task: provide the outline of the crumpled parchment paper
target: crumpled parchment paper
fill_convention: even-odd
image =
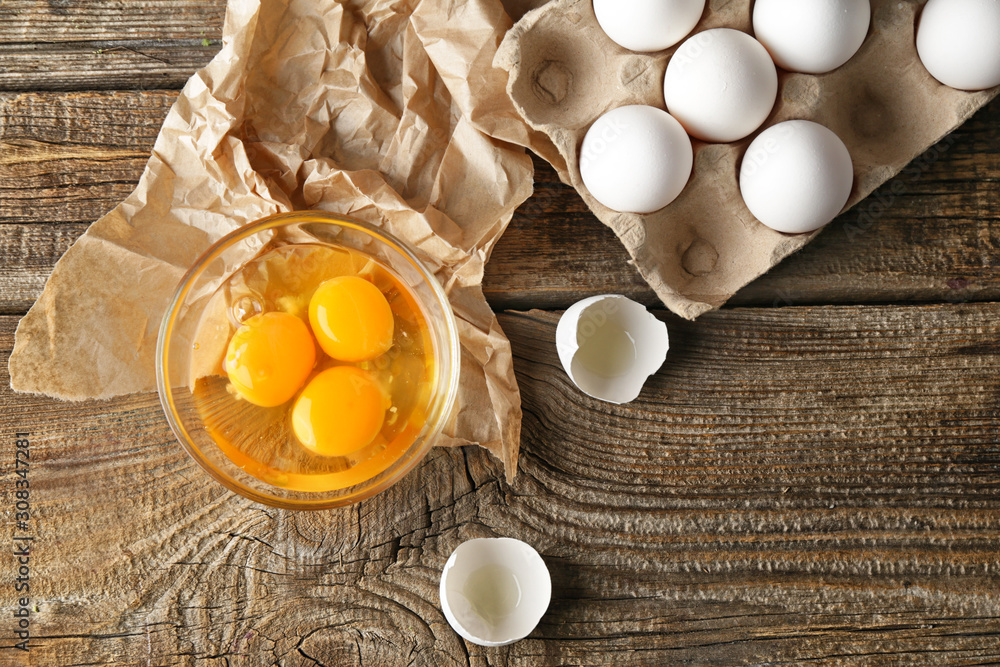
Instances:
[[[499,0],[433,0],[336,2],[332,0],[229,0],[221,53],[190,79],[166,119],[138,187],[125,201],[92,225],[57,264],[40,298],[19,324],[9,365],[12,388],[73,401],[155,390],[154,352],[160,319],[183,273],[209,245],[236,227],[276,212],[313,209],[350,215],[379,226],[410,243],[445,287],[459,321],[463,355],[460,393],[454,418],[441,445],[483,445],[503,462],[509,480],[516,472],[521,416],[510,345],[481,292],[484,265],[517,206],[532,193],[532,163],[523,148],[548,141],[525,126],[506,94],[507,73],[492,66],[493,57],[511,21]]]

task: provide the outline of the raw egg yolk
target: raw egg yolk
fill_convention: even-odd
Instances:
[[[394,324],[392,311],[385,297],[377,287],[370,282],[355,276],[342,276],[325,282],[314,292],[309,305],[309,319],[314,333],[322,349],[331,357],[342,361],[353,362],[371,360],[385,353],[392,345]]]
[[[263,407],[272,407],[280,405],[291,399],[303,384],[314,366],[316,354],[315,343],[307,325],[299,318],[284,312],[269,312],[249,318],[234,334],[229,344],[224,362],[224,367],[232,385],[241,396],[253,404]]]
[[[301,443],[312,452],[322,456],[343,456],[362,448],[371,443],[382,428],[387,404],[386,398],[379,385],[369,372],[353,366],[339,366],[323,371],[311,380],[294,404],[291,415],[293,431]]]

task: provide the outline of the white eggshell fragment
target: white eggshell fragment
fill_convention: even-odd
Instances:
[[[870,0],[756,0],[753,12],[753,25],[755,37],[764,45],[777,65],[789,71],[817,74],[831,71],[845,64],[861,47],[867,34],[871,18]]]
[[[557,351],[562,365],[575,385],[589,396],[611,403],[624,404],[637,398],[646,380],[662,366],[669,348],[669,338],[666,325],[657,319],[643,306],[621,295],[603,295],[585,299],[571,306],[561,317],[556,330]]]
[[[919,20],[916,42],[919,58],[932,76],[945,85],[953,88],[970,91],[987,89],[1000,85],[1000,0],[930,0],[924,7]]]
[[[723,143],[739,140],[754,132],[768,117],[776,101],[778,82],[776,68],[766,49],[750,35],[733,29],[719,28],[698,33],[684,42],[669,60],[664,79],[664,93],[667,109],[691,136],[705,141]]]
[[[706,0],[593,0],[593,6],[596,17],[604,32],[616,43],[627,49],[639,52],[652,52],[669,48],[685,37],[695,28],[703,13]]]
[[[463,542],[451,555],[443,569],[439,590],[442,609],[448,622],[457,633],[470,642],[483,646],[501,646],[523,639],[534,629],[548,608],[551,596],[551,579],[546,565],[535,549],[520,540],[505,538],[480,538]]]
[[[833,220],[846,205],[853,187],[853,167],[850,155],[842,140],[831,130],[815,122],[802,120],[791,120],[773,126],[761,133],[749,146],[742,162],[740,173],[740,189],[745,203],[758,220],[776,231],[795,234],[814,231]]]
[[[644,105],[629,105],[604,113],[589,129],[582,143],[580,155],[580,171],[585,186],[600,203],[619,212],[649,213],[663,208],[678,196],[689,180],[693,164],[693,152],[690,140],[677,120],[661,109]]]

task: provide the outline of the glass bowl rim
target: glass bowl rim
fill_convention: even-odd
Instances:
[[[355,218],[322,211],[292,211],[267,216],[238,227],[215,241],[198,257],[180,280],[165,311],[158,330],[155,364],[157,390],[162,408],[176,440],[201,468],[225,487],[241,496],[268,506],[299,510],[318,510],[351,505],[376,495],[399,481],[425,457],[450,416],[457,397],[461,364],[461,348],[456,318],[446,293],[438,280],[406,243],[384,230]],[[181,419],[175,405],[165,369],[169,367],[168,340],[178,313],[197,278],[201,276],[208,265],[236,242],[273,228],[288,226],[298,223],[306,223],[335,226],[360,232],[393,249],[411,263],[431,289],[444,312],[443,328],[449,344],[440,353],[449,360],[449,373],[434,394],[432,406],[444,396],[434,422],[416,449],[412,445],[382,473],[379,483],[361,488],[356,492],[341,498],[320,497],[315,500],[285,498],[251,488],[225,474],[209,462],[194,443]]]

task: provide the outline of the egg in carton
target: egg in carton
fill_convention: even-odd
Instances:
[[[654,53],[637,53],[619,46],[600,28],[591,0],[554,0],[525,15],[506,35],[494,63],[509,72],[508,93],[526,122],[551,140],[564,164],[554,164],[562,180],[575,187],[598,218],[616,232],[638,270],[667,307],[688,320],[720,306],[741,288],[811,241],[820,231],[795,235],[778,232],[757,221],[744,202],[739,187],[740,162],[753,139],[768,128],[789,119],[811,120],[830,129],[844,142],[852,157],[854,177],[846,211],[965,121],[999,92],[995,89],[969,93],[944,86],[931,76],[918,58],[915,35],[922,2],[918,0],[871,0],[872,20],[863,45],[847,63],[828,73],[815,75],[778,70],[778,98],[765,123],[753,134],[732,143],[693,142],[694,162],[690,180],[677,198],[664,208],[648,214],[623,213],[604,206],[586,189],[580,174],[580,148],[588,128],[606,112],[627,105],[648,105],[665,109],[663,86],[667,63],[679,45]],[[752,35],[752,0],[710,0],[692,35],[715,28],[732,28]]]

